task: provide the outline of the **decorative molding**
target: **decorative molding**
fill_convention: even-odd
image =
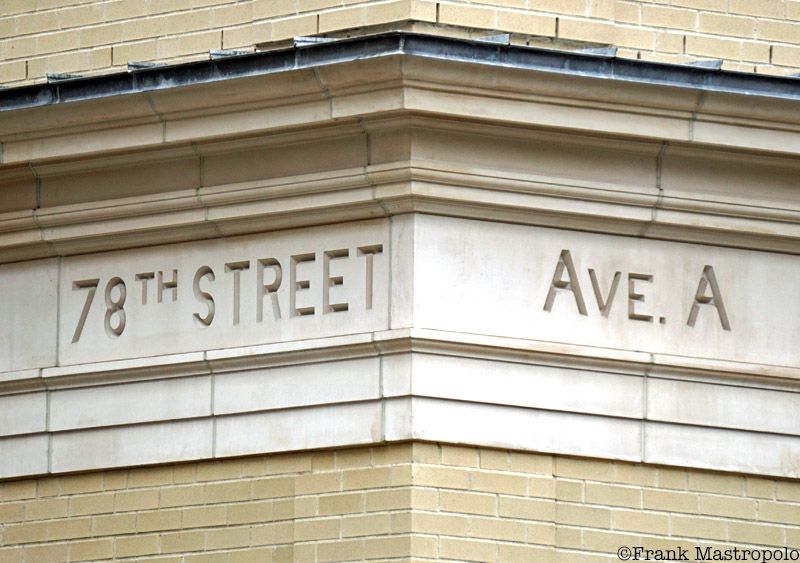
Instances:
[[[219,439],[244,431],[245,436],[216,448],[217,457],[417,439],[646,462],[796,478],[798,469],[787,461],[800,455],[800,441],[790,420],[772,418],[766,403],[791,413],[800,387],[799,370],[726,363],[711,365],[685,359],[532,341],[411,329],[175,356],[50,369],[25,388],[4,382],[0,402],[28,400],[32,408],[17,412],[0,441],[0,448],[29,460],[24,464],[0,459],[0,478],[40,475],[50,463],[52,473],[210,458],[214,436],[208,430],[216,423],[227,429]],[[716,451],[708,456],[677,446],[683,434],[689,441],[703,437],[731,445],[729,456]],[[158,392],[160,399],[126,413],[107,408],[103,397],[139,397]],[[118,444],[119,458],[101,448],[83,459],[68,452],[75,443],[94,448],[98,439]],[[151,441],[156,437],[185,428],[186,449],[161,448]],[[301,377],[308,389],[289,394],[264,392],[262,385],[292,385],[290,379]],[[335,436],[321,431],[326,421],[352,417],[370,424],[369,436],[361,425],[339,424]],[[266,425],[293,425],[292,437],[286,439],[258,430]],[[764,455],[737,457],[736,443],[756,443]],[[690,411],[680,408],[681,402],[713,397],[718,400]],[[647,389],[664,408],[644,410],[642,389]],[[227,398],[211,412],[208,394],[215,388]],[[50,434],[56,442],[55,459],[44,447]],[[758,408],[740,409],[741,401],[759,401]],[[472,433],[475,419],[483,421],[481,432]],[[332,376],[338,385],[321,393]],[[563,435],[547,431],[552,426],[563,428]],[[663,444],[651,436],[670,436]],[[645,450],[638,449],[643,436],[647,438]],[[58,427],[47,431],[46,419]],[[705,387],[701,394],[693,390],[698,384]],[[781,457],[771,449],[785,448]],[[585,440],[589,430],[597,439]]]
[[[800,391],[800,368],[697,358],[504,337],[415,328],[391,330],[315,339],[160,356],[0,373],[0,395],[30,392],[47,389],[65,389],[96,385],[119,384],[171,377],[183,377],[362,358],[394,355],[414,352],[468,358],[637,375],[647,374],[663,378],[721,383]]]
[[[683,197],[657,196],[655,191],[625,192],[594,182],[575,183],[528,174],[444,165],[440,163],[412,161],[337,172],[334,176],[324,173],[175,192],[0,215],[0,262],[68,255],[173,242],[364,219],[415,212],[546,226],[554,226],[599,232],[790,253],[800,253],[800,207],[795,209],[750,205],[732,198],[690,199]]]

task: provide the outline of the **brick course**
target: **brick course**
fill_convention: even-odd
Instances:
[[[332,561],[392,558],[451,559],[470,561],[613,561],[620,545],[662,548],[790,546],[800,538],[800,481],[774,480],[740,475],[448,445],[415,443],[322,452],[311,452],[99,472],[0,482],[0,561],[94,561],[156,558],[160,561]]]

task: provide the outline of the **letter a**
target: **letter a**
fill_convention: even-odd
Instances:
[[[551,311],[558,290],[568,290],[573,294],[578,310],[581,315],[587,315],[587,311],[569,249],[564,249],[561,252],[550,286],[544,307],[544,311]],[[566,268],[568,280],[561,279]]]
[[[711,305],[716,308],[721,323],[724,330],[731,331],[730,324],[719,287],[716,279],[713,267],[709,265],[706,265],[701,276],[687,323],[688,326],[694,327],[700,309],[700,305]],[[706,289],[710,286],[711,290],[711,296],[706,296]]]

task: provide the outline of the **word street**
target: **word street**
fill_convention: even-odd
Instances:
[[[102,292],[105,309],[103,323],[106,334],[112,339],[123,335],[128,323],[128,315],[126,311],[135,287],[140,306],[156,305],[166,301],[176,302],[190,288],[196,307],[192,315],[197,326],[209,327],[216,321],[220,290],[229,295],[233,325],[239,325],[244,314],[252,314],[256,323],[261,323],[268,317],[275,322],[287,317],[300,317],[349,311],[352,306],[362,306],[366,311],[373,308],[374,258],[384,252],[382,243],[362,246],[293,254],[282,260],[272,257],[225,262],[223,267],[215,269],[206,263],[187,273],[180,269],[141,271],[126,279],[118,275],[112,276],[101,285],[100,277],[72,281],[72,291],[85,291],[85,300],[74,330],[71,342],[76,343],[80,341],[98,290]],[[352,303],[336,298],[336,291],[346,284],[345,276],[335,270],[341,262],[358,260],[364,289],[361,304]],[[255,284],[255,298],[253,303],[243,303],[245,275],[250,277],[249,283]],[[321,267],[315,280],[310,273],[319,260]],[[280,296],[285,296],[289,308],[282,309]],[[314,306],[311,301],[321,303],[321,307]],[[219,284],[228,284],[223,289]]]

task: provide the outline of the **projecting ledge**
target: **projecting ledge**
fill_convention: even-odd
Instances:
[[[133,75],[126,73],[5,90],[0,96],[0,110],[4,115],[3,164],[12,164],[104,153],[110,150],[138,150],[286,130],[290,128],[326,125],[341,119],[415,111],[486,121],[649,138],[795,154],[800,150],[796,138],[800,83],[793,78],[728,72],[514,46],[499,46],[466,40],[402,33],[348,39],[290,50],[255,53],[241,57],[142,70]]]
[[[223,371],[179,377],[67,387],[2,396],[0,451],[0,474],[3,478],[267,453],[341,447],[411,440],[454,443],[797,478],[800,459],[800,399],[795,385],[734,379],[722,372],[652,374],[659,366],[581,355],[576,347],[573,356],[546,344],[503,349],[503,339],[480,338],[484,345],[473,344],[477,337],[466,335],[460,343],[433,339],[430,331],[417,331],[428,338],[372,339],[369,346],[333,347],[305,357],[286,355],[267,364],[254,355],[252,365],[225,363]]]

